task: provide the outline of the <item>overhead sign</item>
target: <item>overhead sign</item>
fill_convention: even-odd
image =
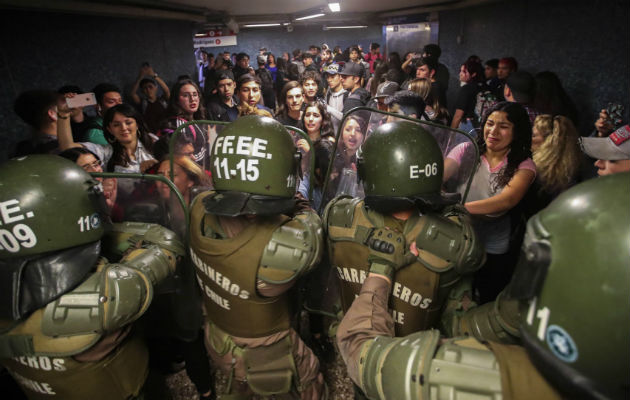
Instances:
[[[237,46],[237,37],[232,30],[231,32],[230,30],[229,35],[224,35],[223,30],[221,29],[214,30],[210,30],[202,33],[195,34],[193,40],[194,48],[209,47]]]

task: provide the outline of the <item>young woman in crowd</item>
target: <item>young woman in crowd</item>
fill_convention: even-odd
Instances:
[[[106,171],[113,172],[144,173],[157,162],[153,154],[153,143],[157,138],[149,133],[139,113],[133,106],[123,103],[108,109],[104,116],[103,121],[104,136],[109,144],[103,145],[87,142],[74,143],[69,127],[60,131],[59,139],[60,149],[65,150],[74,147],[83,147],[89,150],[97,156],[98,160],[102,161]],[[118,184],[118,193],[125,195],[130,194],[133,188],[130,180],[121,180]]]
[[[66,158],[75,163],[88,173],[95,172],[99,173],[103,172],[102,163],[98,156],[86,148],[80,147],[71,147],[59,154],[59,156]],[[104,179],[100,177],[94,178],[101,183],[102,188],[106,203],[114,219],[122,217],[121,210],[115,209],[117,193],[117,179],[113,178]]]
[[[330,115],[326,110],[326,106],[320,102],[309,102],[306,105],[301,122],[314,147],[319,142],[323,140],[334,142],[335,138]],[[297,147],[302,153],[302,167],[303,171],[310,171],[310,147],[308,143],[305,139],[299,139],[295,142]],[[310,177],[305,177],[300,186],[305,182],[308,191],[308,182]],[[317,156],[315,153],[315,163],[318,164]]]
[[[447,109],[439,102],[439,96],[438,87],[434,85],[427,79],[423,78],[416,78],[410,82],[409,90],[419,94],[424,100],[426,105],[425,109],[425,113],[431,122],[435,122],[446,126],[450,117]]]
[[[105,163],[107,171],[122,172],[146,172],[149,168],[157,163],[152,153],[154,140],[158,139],[149,133],[141,117],[133,106],[126,104],[122,104],[111,108],[105,113],[103,121],[105,138],[110,143],[110,147],[99,146],[92,149]],[[85,144],[88,150],[90,145]]]
[[[480,155],[479,165],[475,172],[465,206],[473,217],[474,226],[479,238],[484,241],[487,257],[487,261],[475,277],[474,285],[479,294],[480,303],[491,302],[510,280],[516,260],[509,251],[511,234],[514,230],[509,212],[516,207],[523,198],[536,177],[536,168],[531,158],[531,124],[526,110],[518,103],[500,102],[490,109],[482,125],[482,132],[477,139]],[[464,143],[457,146],[446,156],[444,177],[445,181],[456,172],[464,157],[470,156],[473,146],[469,143]]]
[[[276,62],[276,58],[274,54],[270,53],[269,53],[267,57],[267,62],[266,69],[268,69],[271,74],[273,82],[275,82],[276,81],[278,68]]]
[[[325,139],[334,141],[334,133],[330,115],[326,110],[326,106],[319,102],[308,102],[306,105],[302,118],[302,124],[311,141],[314,143],[322,139]]]
[[[582,157],[582,153],[578,144],[579,134],[570,119],[564,116],[553,117],[547,114],[536,116],[533,128],[531,149],[533,154],[533,160],[536,165],[537,177],[523,201],[525,217],[530,217],[548,205],[556,196],[576,183]]]
[[[203,97],[201,91],[195,82],[189,79],[182,79],[177,82],[171,90],[171,95],[167,112],[168,117],[163,121],[160,133],[162,143],[162,147],[168,148],[168,143],[172,134],[175,132],[178,127],[190,121],[206,119],[206,112]],[[210,135],[207,127],[195,124],[189,126],[184,130],[189,132],[194,141],[194,153],[192,156],[194,160],[205,169],[209,169],[208,160],[209,149],[210,143],[208,142]]]

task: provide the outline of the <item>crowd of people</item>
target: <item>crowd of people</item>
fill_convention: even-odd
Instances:
[[[182,240],[191,237],[191,263],[182,268],[169,294],[160,294],[143,319],[148,333],[164,319],[176,327],[180,310],[188,309],[189,318],[165,338],[147,335],[151,358],[164,371],[176,360],[183,362],[202,399],[216,396],[206,349],[214,365],[230,375],[230,390],[240,393],[276,394],[289,393],[298,398],[323,398],[325,389],[319,363],[336,351],[327,333],[332,313],[354,311],[353,301],[363,297],[367,275],[380,274],[392,285],[393,335],[402,336],[436,327],[450,334],[470,333],[467,329],[443,326],[442,316],[467,310],[465,304],[488,305],[500,300],[514,275],[526,232],[526,221],[580,182],[630,170],[630,127],[618,117],[618,106],[601,110],[593,132],[577,132],[577,110],[554,71],[533,74],[519,69],[517,60],[510,56],[483,61],[475,55],[450,68],[440,62],[441,48],[431,43],[418,52],[382,54],[378,42],[365,51],[358,44],[345,49],[324,45],[275,54],[262,47],[252,67],[249,54],[197,52],[197,76],[179,75],[170,88],[149,63],[143,63],[129,94],[110,83],[100,83],[92,89],[97,104],[84,108],[67,105],[85,92],[72,84],[53,90],[29,90],[18,95],[13,106],[17,115],[33,128],[32,139],[19,143],[14,155],[53,154],[68,159],[85,172],[148,173],[171,178],[185,206],[177,207],[173,190],[164,182],[139,185],[135,179],[96,178],[112,220],[154,222],[168,227]],[[350,359],[357,353],[355,327],[344,321],[340,348],[355,383],[357,396],[374,394]],[[226,267],[236,259],[254,273],[244,290],[214,270]],[[312,312],[308,333],[294,327],[288,311],[298,299]],[[267,242],[256,241],[242,255],[238,247],[243,235],[267,238],[270,248],[292,248],[294,259],[264,248]],[[259,159],[236,164],[236,153],[254,148]],[[460,86],[454,99],[447,96],[450,76],[458,71]],[[326,230],[330,261],[322,260],[323,244],[312,236]],[[148,197],[166,204],[144,212],[138,205]],[[437,231],[434,241],[419,239],[426,225]],[[230,320],[230,306],[252,319]],[[407,250],[398,252],[399,243],[412,241],[413,263]],[[414,168],[425,165],[423,183],[414,180]],[[215,286],[231,292],[230,303],[216,292]],[[235,187],[230,175],[243,175],[244,184]],[[186,231],[186,207],[192,210],[190,233]],[[440,243],[440,233],[452,238],[458,245]],[[279,372],[266,374],[265,362],[277,366]],[[372,280],[371,286],[377,298],[384,289]],[[195,269],[201,290],[198,294],[191,270]],[[261,269],[250,257],[262,253]],[[303,245],[294,244],[291,236],[306,238]],[[283,358],[286,345],[295,361]],[[426,272],[414,276],[410,264]],[[304,131],[306,138],[294,133],[292,128]],[[459,196],[467,194],[465,202],[458,205]],[[193,201],[204,190],[203,200]],[[285,202],[295,194],[296,203]],[[260,197],[272,196],[266,204]]]

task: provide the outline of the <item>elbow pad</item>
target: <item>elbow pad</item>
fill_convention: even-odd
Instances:
[[[518,328],[520,323],[519,302],[505,295],[505,291],[502,291],[494,302],[487,303],[477,307],[469,309],[464,313],[459,322],[458,331],[453,333],[456,335],[466,335],[473,336],[477,339],[483,341],[490,341],[508,344],[520,343],[520,333]]]
[[[299,214],[291,221],[279,227],[274,231],[270,240],[263,252],[257,277],[268,283],[275,284],[286,283],[304,274],[314,267],[321,259],[323,248],[323,236],[321,218],[314,212],[307,212]]]
[[[367,343],[362,350],[360,362],[359,386],[364,390],[368,398],[382,400],[389,399],[408,400],[427,399],[436,397],[453,399],[458,398],[495,399],[501,396],[501,380],[498,361],[491,350],[472,338],[449,339],[444,345],[439,345],[440,336],[437,330],[429,330],[415,333],[406,337],[398,338],[379,337]]]
[[[134,268],[119,264],[109,264],[100,271],[95,273],[75,289],[47,305],[45,309],[42,324],[42,332],[48,336],[69,336],[92,333],[110,332],[122,327],[134,321],[142,315],[148,308],[152,299],[153,289],[149,278]]]
[[[458,215],[443,216],[434,214],[428,214],[423,216],[416,239],[416,246],[418,250],[418,261],[434,272],[445,272],[454,268],[458,274],[463,275],[472,273],[479,269],[485,260],[485,251],[483,245],[478,239],[469,221]]]

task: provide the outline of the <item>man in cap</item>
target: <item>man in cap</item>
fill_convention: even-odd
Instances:
[[[328,89],[326,95],[327,110],[331,117],[335,132],[338,130],[338,127],[343,115],[344,103],[350,93],[346,90],[345,90],[342,84],[341,75],[339,74],[340,66],[336,62],[323,67],[323,73],[328,85]]]
[[[345,113],[353,108],[366,105],[370,97],[369,92],[361,86],[361,79],[364,75],[364,68],[361,63],[347,62],[344,66],[340,73],[343,88],[349,92],[349,95],[344,104],[343,113]]]
[[[399,89],[398,83],[391,81],[386,81],[379,84],[375,95],[370,102],[373,107],[378,109],[382,111],[387,111],[387,106],[385,102],[387,98],[395,94]]]
[[[607,137],[603,138],[599,137],[585,137],[580,139],[582,148],[585,153],[596,160],[594,165],[598,168],[598,175],[603,176],[623,172],[630,171],[630,125],[625,125],[617,130]]]

